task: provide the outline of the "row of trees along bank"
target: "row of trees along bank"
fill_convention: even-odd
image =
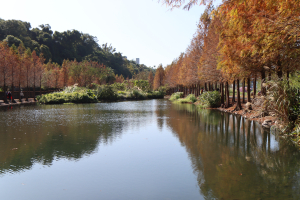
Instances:
[[[207,3],[206,11],[201,15],[197,30],[186,51],[166,67],[164,83],[173,91],[181,89],[181,91],[194,90],[199,92],[200,87],[204,87],[206,91],[217,87],[220,89],[222,96],[221,100],[224,107],[229,107],[229,85],[233,84],[233,90],[232,101],[236,102],[236,110],[241,109],[241,100],[239,86],[242,81],[244,91],[245,85],[250,89],[250,81],[253,81],[254,97],[257,91],[255,91],[257,80],[260,79],[261,83],[261,94],[266,95],[265,82],[276,74],[280,79],[285,75],[287,79],[293,74],[299,70],[300,52],[300,4],[299,0],[279,0],[275,1],[271,0],[226,0],[215,9],[210,0],[191,0],[186,3],[181,0],[163,0],[162,2],[172,8],[184,5],[184,9],[190,9],[193,5]],[[247,90],[247,101],[250,102],[250,90]]]
[[[123,83],[125,79],[122,75],[115,74],[111,68],[97,62],[93,61],[84,60],[80,62],[76,61],[64,60],[62,65],[51,62],[45,63],[45,59],[41,53],[39,57],[34,49],[32,52],[29,48],[26,49],[22,43],[17,47],[13,44],[10,48],[7,42],[0,42],[0,74],[1,80],[0,84],[3,93],[9,89],[11,89],[12,99],[17,98],[21,98],[20,92],[21,88],[26,88],[24,92],[27,102],[29,97],[34,97],[38,94],[40,95],[46,92],[42,92],[42,88],[46,89],[57,90],[72,85],[77,84],[78,86],[85,87],[89,86],[93,83],[98,84],[111,84],[115,82]],[[147,80],[151,85],[156,87],[155,83],[156,77],[153,77],[154,70],[144,70],[134,75],[134,80]],[[4,102],[7,103],[7,96],[3,95]]]

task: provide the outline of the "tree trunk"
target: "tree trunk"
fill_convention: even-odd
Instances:
[[[238,111],[242,109],[240,98],[239,82],[239,79],[236,80],[237,88],[237,102],[235,110]]]
[[[6,92],[7,92],[5,80],[4,78],[4,99],[3,97],[4,103],[8,104],[6,103],[8,103],[7,98]]]
[[[11,89],[12,87],[11,96],[11,101],[12,103],[16,103],[14,99],[14,72],[13,74],[14,70],[14,67],[12,67],[11,80]]]
[[[29,82],[28,78],[29,74],[29,70],[27,69],[27,90],[26,97],[26,101],[28,101],[29,89],[29,83],[28,82]]]
[[[28,79],[27,81],[27,90],[26,97],[26,101],[28,101],[29,95],[29,90]]]
[[[225,84],[225,88],[226,102],[225,107],[228,108],[229,106],[229,85],[227,80]]]
[[[242,96],[243,100],[242,98],[242,103],[245,103],[245,78],[243,79],[242,88],[242,94],[243,92]],[[248,87],[248,89],[249,89],[249,88]]]
[[[233,88],[232,101],[232,105],[235,101],[235,79],[233,82]]]
[[[14,94],[13,96],[14,92],[14,88],[13,81],[12,82],[12,86],[11,84],[12,89],[11,94],[11,101],[12,103],[16,103],[14,99]]]
[[[35,77],[36,79],[35,75],[36,76],[34,71],[34,77],[33,90],[33,95],[34,101],[36,101],[35,96]]]
[[[217,83],[219,82],[215,82],[215,90],[217,90],[217,86],[218,84]]]
[[[257,97],[256,96],[256,83],[257,81],[256,74],[253,81],[253,98]]]
[[[283,75],[282,69],[281,62],[279,59],[277,63],[278,66],[277,75],[279,79],[281,79]]]
[[[263,86],[265,82],[265,77],[266,79],[265,74],[265,70],[262,70],[261,73],[261,93],[262,95],[266,95],[266,88],[264,87]]]
[[[205,91],[209,91],[207,89],[207,83],[205,81]]]
[[[39,91],[40,97],[42,95],[41,88],[41,79],[42,77],[40,75],[40,93]]]
[[[289,70],[287,70],[287,74],[286,76],[288,87],[289,85]]]
[[[19,101],[22,102],[21,95],[21,91],[20,80],[19,82]]]
[[[220,83],[221,97],[221,105],[224,106],[224,86],[223,82]]]
[[[250,102],[251,101],[250,92],[250,77],[248,77],[247,80],[247,102]],[[254,88],[254,83],[253,86]]]

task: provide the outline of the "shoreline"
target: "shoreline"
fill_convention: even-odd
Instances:
[[[219,108],[202,108],[205,109],[217,110],[221,112],[225,112],[236,115],[239,115],[244,118],[249,120],[258,122],[261,126],[261,128],[262,128],[269,131],[278,138],[283,139],[290,142],[297,147],[300,147],[300,134],[292,132],[288,133],[283,133],[282,130],[284,128],[283,125],[280,125],[280,121],[276,116],[271,114],[271,115],[264,116],[264,114],[262,111],[263,99],[259,97],[252,100],[250,103],[251,107],[249,110],[246,105],[248,103],[241,103],[242,109],[238,111],[235,110],[236,106],[236,103],[231,104],[231,106],[227,108],[217,107]],[[197,108],[198,102],[197,104],[198,100],[194,103],[190,102],[186,104],[194,104]],[[163,98],[168,99],[172,96],[172,95],[168,95]],[[182,103],[185,104],[187,103]]]
[[[38,103],[38,101],[34,101],[33,98],[29,98],[31,99],[28,99],[28,101],[25,101],[25,100],[21,102],[19,100],[15,103],[4,103],[2,100],[0,103],[0,107],[3,107],[1,108],[5,107],[14,106],[29,105],[33,105],[37,103]]]

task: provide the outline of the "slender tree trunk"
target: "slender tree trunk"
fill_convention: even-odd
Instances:
[[[219,82],[215,82],[215,90],[217,90],[217,86],[218,84],[217,83]]]
[[[242,103],[245,103],[245,78],[243,79],[242,88],[242,94],[243,92],[242,96],[243,100],[242,98]],[[248,90],[250,89],[248,88],[247,88]]]
[[[288,87],[289,85],[289,70],[287,70],[287,75],[286,75]]]
[[[224,106],[224,83],[222,82],[220,83],[221,97],[221,105]]]
[[[250,92],[250,77],[248,77],[247,80],[247,102],[250,102],[251,101]],[[254,83],[253,86],[254,88]]]
[[[22,102],[21,95],[21,89],[20,78],[19,80],[19,101]]]
[[[41,84],[42,80],[41,82],[42,78],[40,74],[40,93],[38,94],[42,95],[41,86]]]
[[[205,91],[209,91],[207,89],[207,83],[205,81]]]
[[[235,101],[235,79],[233,82],[233,90],[232,101],[232,105]]]
[[[6,84],[6,75],[4,71],[3,69],[3,74],[4,88],[4,99],[3,97],[4,103],[8,103],[7,98],[6,91],[7,93]]]
[[[36,101],[35,94],[35,88],[36,90],[35,86],[35,82],[36,74],[34,70],[34,77],[33,90],[33,95],[34,101]]]
[[[27,88],[26,101],[28,101],[29,95],[29,84],[28,81],[29,83],[28,77],[29,75],[27,70]]]
[[[265,82],[266,77],[265,76],[265,70],[262,70],[261,73],[261,93],[262,95],[266,95],[266,88],[264,87],[263,86]]]
[[[283,75],[282,69],[281,62],[279,59],[277,63],[278,66],[277,75],[279,79],[281,79]]]
[[[239,79],[236,80],[237,88],[237,102],[235,110],[239,111],[240,110],[242,109],[240,97],[239,83]]]
[[[225,86],[226,100],[226,102],[225,107],[228,108],[229,106],[229,86],[228,81],[226,81]]]
[[[253,98],[257,97],[256,96],[256,85],[257,79],[255,74],[253,82]]]
[[[11,85],[12,90],[11,93],[11,102],[14,103],[15,103],[14,96],[14,72],[13,74],[14,70],[14,67],[12,67],[12,72],[11,76],[12,74],[11,82],[12,80]]]
[[[193,93],[196,97],[196,88],[195,90],[196,86],[195,83],[194,85],[193,83]]]
[[[4,103],[8,103],[7,98],[6,92],[7,92],[5,80],[5,77],[4,80],[4,100],[3,98],[4,102]]]
[[[13,81],[11,87],[12,87],[11,96],[11,102],[14,103],[15,103],[14,96],[14,86]]]

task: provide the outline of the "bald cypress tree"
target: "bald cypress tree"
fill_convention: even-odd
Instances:
[[[156,90],[160,87],[164,85],[164,83],[165,73],[163,68],[162,65],[159,65],[159,66],[156,71],[154,79],[154,83],[153,84],[154,90]]]

